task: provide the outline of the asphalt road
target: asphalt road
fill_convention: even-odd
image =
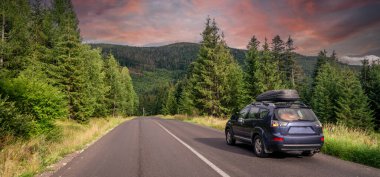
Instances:
[[[76,177],[117,177],[121,176],[144,177],[185,177],[244,176],[293,176],[320,176],[324,177],[353,176],[380,176],[380,170],[362,165],[341,160],[327,155],[319,154],[312,157],[302,157],[295,154],[287,154],[283,153],[272,155],[268,158],[256,158],[248,145],[240,144],[229,146],[225,143],[224,133],[210,128],[173,120],[165,120],[157,118],[146,118],[137,118],[126,122],[115,128],[76,157],[65,166],[53,174],[53,176]]]

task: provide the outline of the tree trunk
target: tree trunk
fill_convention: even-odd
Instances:
[[[3,46],[5,42],[5,11],[3,6],[2,13],[2,27],[1,38],[1,42]],[[3,60],[4,56],[4,48],[2,45],[0,60],[0,68],[4,67],[3,66],[4,58]]]
[[[295,81],[294,70],[292,67],[291,74],[291,78],[292,88],[295,88]]]

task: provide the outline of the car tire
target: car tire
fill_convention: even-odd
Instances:
[[[233,135],[232,129],[228,129],[225,134],[226,136],[226,143],[229,145],[235,145],[236,141]]]
[[[253,150],[256,156],[262,158],[264,158],[268,156],[268,153],[265,152],[264,143],[261,137],[262,136],[257,135],[257,137],[256,135],[252,144],[253,146]]]
[[[302,156],[306,156],[310,157],[314,155],[315,154],[314,151],[303,151],[302,154]]]

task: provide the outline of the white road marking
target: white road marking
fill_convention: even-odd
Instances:
[[[182,144],[191,151],[203,161],[219,174],[223,177],[230,177],[227,173],[222,170],[210,161],[198,152],[186,143],[180,139],[175,135],[172,133],[162,125],[158,122],[155,122],[169,134]]]

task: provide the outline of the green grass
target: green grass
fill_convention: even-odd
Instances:
[[[325,143],[322,149],[323,153],[335,156],[340,158],[346,160],[359,163],[378,168],[380,168],[380,148],[379,144],[380,140],[380,133],[369,132],[357,129],[350,129],[346,127],[339,125],[333,125],[329,124],[324,126]]]
[[[324,129],[325,143],[322,149],[323,153],[335,156],[341,159],[358,163],[378,168],[380,168],[380,148],[379,144],[380,140],[380,133],[368,132],[363,130],[355,129],[351,129],[341,125],[325,124]],[[176,115],[174,116],[160,116],[161,118],[168,119],[173,119],[180,120],[186,122],[190,122],[224,131],[226,119],[217,118],[213,117],[190,117],[182,115]]]
[[[23,176],[33,176],[44,171],[50,165],[55,163],[61,159],[66,155],[84,148],[89,143],[95,140],[104,134],[108,130],[129,119],[125,118],[94,118],[90,120],[88,124],[80,124],[72,120],[57,120],[56,123],[57,127],[61,130],[61,134],[54,140],[48,140],[48,137],[44,136],[35,137],[28,140],[18,140],[11,137],[7,138],[7,145],[6,145],[0,149],[0,177]]]

